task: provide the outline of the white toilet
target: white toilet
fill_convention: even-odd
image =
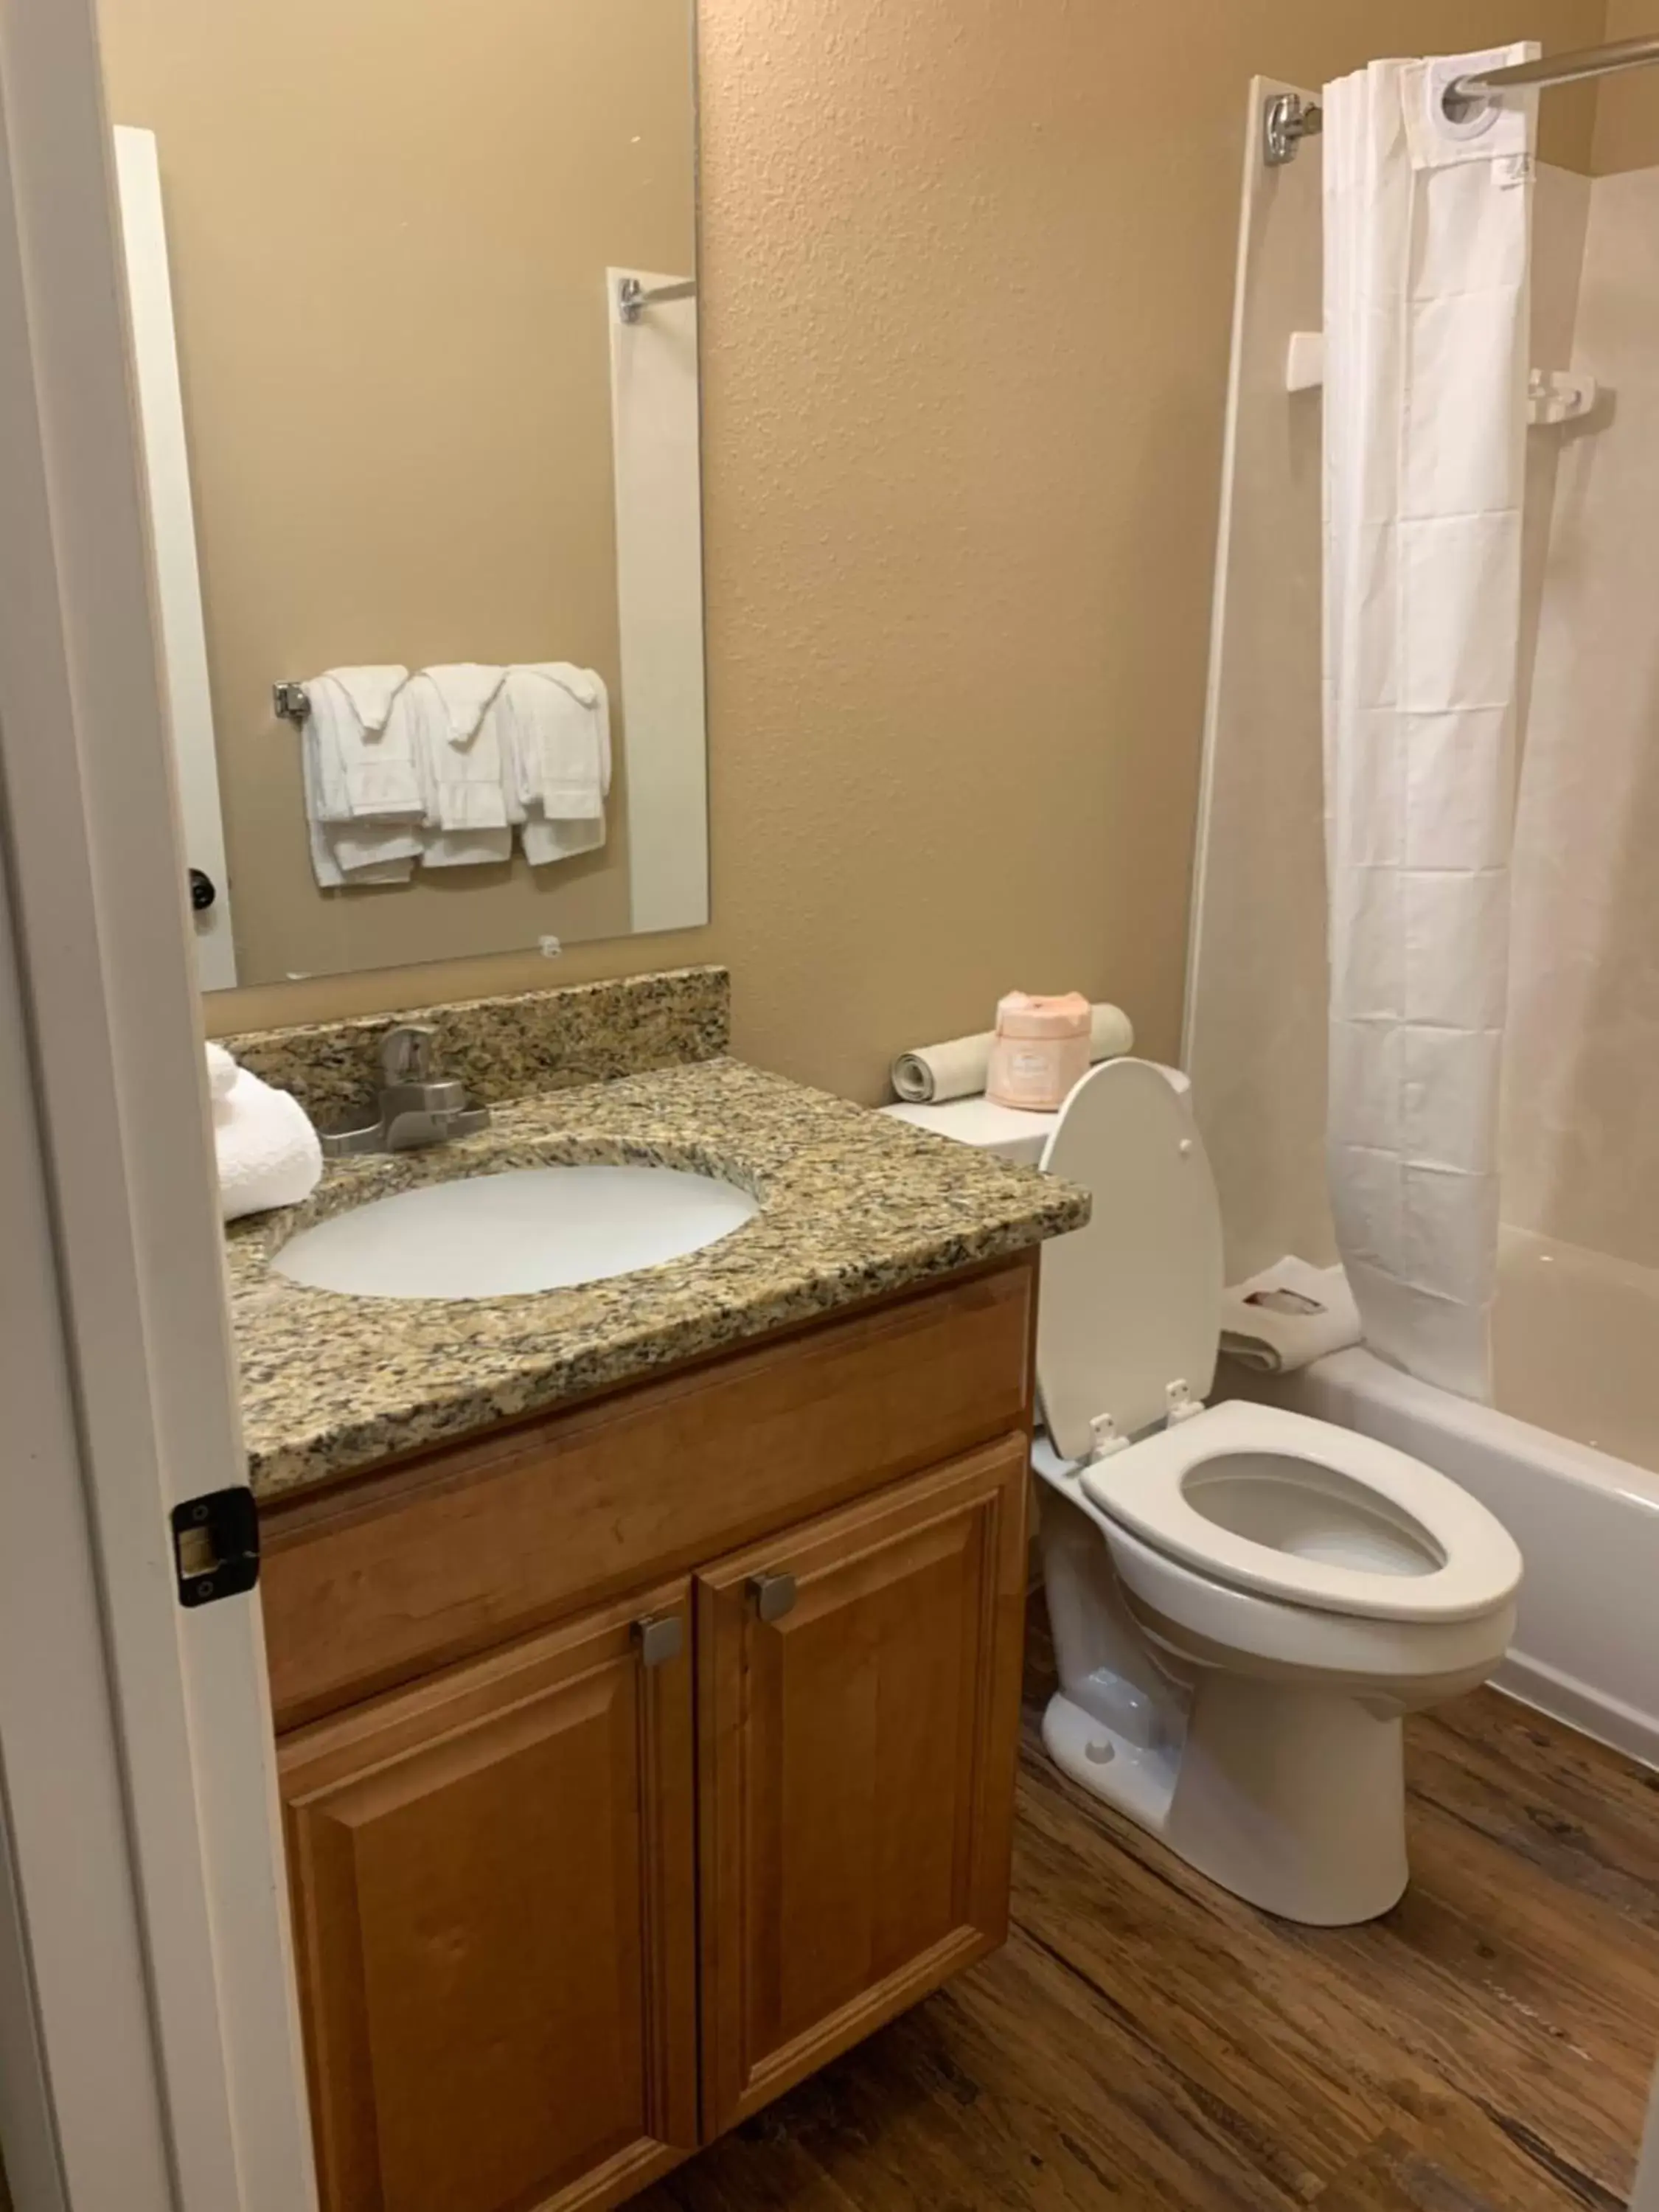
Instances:
[[[1152,1832],[1204,1874],[1261,1907],[1298,1922],[1334,1926],[1366,1920],[1393,1906],[1407,1885],[1401,1717],[1481,1683],[1505,1652],[1522,1565],[1516,1543],[1486,1508],[1430,1467],[1375,1439],[1249,1401],[1205,1406],[1217,1364],[1223,1261],[1219,1212],[1209,1165],[1190,1112],[1162,1072],[1142,1061],[1116,1060],[1097,1066],[1073,1091],[1047,1145],[1043,1165],[1093,1192],[1091,1224],[1044,1249],[1036,1369],[1047,1437],[1037,1444],[1042,1553],[1060,1682],[1044,1717],[1044,1743],[1068,1776]]]

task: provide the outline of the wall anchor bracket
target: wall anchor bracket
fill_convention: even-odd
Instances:
[[[1283,166],[1294,159],[1304,137],[1319,134],[1324,126],[1322,106],[1294,92],[1284,92],[1271,96],[1265,104],[1262,119],[1262,149],[1264,163],[1269,167]]]

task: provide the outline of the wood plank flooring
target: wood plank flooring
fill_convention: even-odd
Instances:
[[[1659,2035],[1659,1778],[1487,1691],[1407,1724],[1413,1885],[1393,1914],[1361,1929],[1317,1932],[1273,1921],[1220,1892],[1059,1777],[1042,1754],[1036,1728],[1051,1682],[1039,1600],[1035,1601],[1014,1875],[1014,1935],[1006,1948],[638,2199],[646,2212],[881,2212],[895,2208],[1030,2212],[1271,2212],[1310,2205],[1328,2212],[1609,2212],[1625,2203]]]

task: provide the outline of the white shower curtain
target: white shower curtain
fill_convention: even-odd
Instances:
[[[1506,976],[1520,604],[1533,104],[1491,106],[1455,126],[1439,105],[1445,82],[1464,71],[1532,55],[1525,46],[1443,61],[1382,62],[1325,88],[1325,756],[1331,981],[1328,1161],[1337,1237],[1371,1348],[1422,1378],[1474,1399],[1490,1395],[1489,1321],[1497,1259],[1498,1096]]]

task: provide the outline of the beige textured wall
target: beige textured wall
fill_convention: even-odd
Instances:
[[[1659,65],[1603,80],[1600,88],[1594,143],[1594,167],[1597,173],[1611,173],[1659,165]],[[1652,0],[1607,0],[1606,37],[1620,40],[1659,30],[1659,12]]]
[[[1442,51],[1534,33],[1558,49],[1601,37],[1604,0],[1396,0],[1382,33],[1370,0],[1164,0],[1156,8],[1095,0],[702,0],[703,283],[714,921],[708,930],[580,950],[557,968],[569,980],[704,958],[732,966],[736,1048],[766,1065],[873,1099],[896,1047],[981,1024],[1010,985],[1120,997],[1156,1054],[1178,1042],[1246,88],[1256,71],[1315,84],[1379,51]],[[546,963],[520,957],[218,997],[207,1010],[216,1030],[547,982]],[[1554,159],[1588,167],[1594,103],[1551,94],[1545,143]]]
[[[483,0],[411,17],[404,0],[101,0],[106,68],[112,117],[158,133],[191,461],[240,973],[260,980],[625,932],[629,925],[624,731],[605,851],[532,873],[526,863],[420,872],[408,886],[322,895],[308,866],[297,734],[270,714],[270,683],[345,662],[572,659],[618,682],[606,264],[688,271],[695,261],[694,118],[686,0]]]

